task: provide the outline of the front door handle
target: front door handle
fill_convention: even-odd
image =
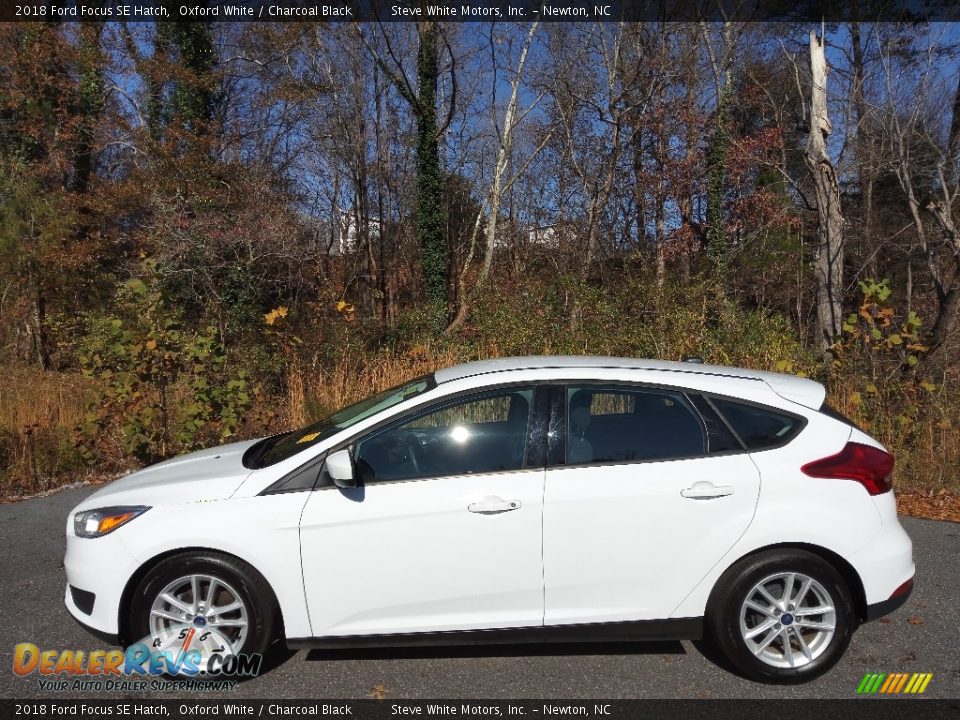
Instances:
[[[512,500],[508,501],[496,496],[487,496],[481,501],[472,503],[467,506],[468,511],[472,513],[485,514],[497,514],[514,510],[519,509],[522,504],[517,500]]]
[[[734,486],[716,486],[712,483],[707,481],[701,481],[696,483],[691,487],[681,490],[681,496],[685,498],[694,499],[709,499],[732,495],[734,491]]]

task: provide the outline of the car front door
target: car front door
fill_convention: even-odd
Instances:
[[[312,492],[301,519],[301,545],[305,591],[314,636],[342,636],[519,627],[543,624],[542,511],[545,442],[535,428],[546,419],[535,410],[546,412],[546,388],[512,386],[442,401],[356,439],[349,447],[360,486],[346,490],[327,485]]]
[[[709,418],[696,409],[705,399],[674,390],[617,385],[603,386],[588,383],[555,388],[553,427],[567,441],[546,472],[544,508],[545,625],[665,619],[739,538],[751,522],[759,492],[759,470],[718,418]]]

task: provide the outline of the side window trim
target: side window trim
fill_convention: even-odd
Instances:
[[[708,443],[707,454],[712,456],[745,452],[748,450],[742,440],[730,425],[726,418],[722,416],[705,393],[694,391],[686,391],[684,394],[700,418],[704,426]],[[740,447],[719,451],[714,449],[712,444],[723,436],[718,437],[718,431],[711,429],[717,423],[728,432],[733,440]]]
[[[549,436],[550,386],[541,384],[533,386],[533,404],[531,418],[527,428],[526,447],[523,469],[530,469],[545,468],[547,461]]]
[[[749,452],[749,449],[743,439],[722,412],[718,409],[713,401],[713,397],[722,397],[705,393],[701,395],[713,411],[745,451]]]
[[[561,385],[549,385],[549,392],[548,448],[546,467],[566,466],[566,451],[567,429],[566,406],[567,384]]]
[[[324,487],[328,484],[320,481],[324,471],[324,466],[328,452],[322,452],[296,468],[286,473],[276,481],[260,492],[259,496],[282,494],[297,492],[310,492]],[[283,488],[284,484],[298,474],[316,468],[316,476],[311,487],[289,488]]]

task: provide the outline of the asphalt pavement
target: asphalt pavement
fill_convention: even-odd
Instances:
[[[934,674],[924,696],[960,699],[960,524],[903,518],[904,527],[913,539],[917,566],[916,589],[906,605],[888,618],[865,625],[857,631],[845,658],[829,674],[806,685],[787,687],[756,684],[727,671],[701,651],[700,643],[641,643],[335,651],[274,652],[264,675],[238,684],[228,695],[238,698],[342,698],[346,699],[461,698],[490,699],[535,698],[613,699],[618,698],[852,698],[866,672],[924,672]],[[74,488],[46,497],[0,505],[0,699],[83,697],[80,693],[57,693],[41,689],[36,673],[22,678],[12,673],[14,644],[31,641],[42,649],[99,649],[104,645],[76,624],[63,606],[64,578],[62,564],[66,513],[94,489]],[[143,695],[169,699],[172,693],[113,692],[101,695],[113,699]],[[206,692],[193,697],[215,698]]]

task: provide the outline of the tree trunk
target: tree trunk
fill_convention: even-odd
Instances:
[[[503,127],[499,140],[499,147],[489,199],[489,208],[485,234],[485,251],[482,265],[473,290],[469,292],[464,288],[468,267],[472,259],[475,242],[482,220],[483,206],[478,214],[471,237],[470,248],[459,277],[458,288],[458,305],[456,314],[445,330],[444,335],[450,335],[465,322],[470,304],[482,288],[491,270],[496,242],[498,219],[503,196],[516,179],[517,173],[507,173],[512,157],[515,129],[525,113],[518,116],[518,105],[519,87],[530,46],[539,23],[535,21],[530,27],[520,54],[516,73],[511,82],[511,95],[505,113]],[[523,165],[523,170],[543,146],[545,141],[534,152]]]
[[[828,113],[826,89],[828,69],[824,52],[824,40],[811,31],[809,38],[812,82],[809,134],[805,158],[814,183],[818,217],[818,246],[814,270],[817,292],[817,335],[822,350],[826,352],[841,332],[842,316],[843,230],[839,189],[836,173],[827,151],[827,139],[832,131]]]
[[[448,299],[449,255],[444,235],[443,184],[439,154],[436,96],[439,73],[438,45],[439,27],[436,22],[426,21],[418,25],[419,45],[417,67],[418,86],[416,103],[417,135],[416,158],[416,223],[421,250],[421,261],[427,299],[431,304],[439,308],[446,308]]]
[[[727,268],[729,259],[729,249],[726,234],[725,203],[726,163],[728,144],[727,127],[733,80],[731,63],[732,47],[732,31],[730,22],[725,22],[723,31],[724,45],[724,54],[720,65],[723,73],[717,73],[718,82],[715,130],[708,149],[706,231],[708,246],[708,254],[716,274],[717,290],[721,296],[725,296]]]

